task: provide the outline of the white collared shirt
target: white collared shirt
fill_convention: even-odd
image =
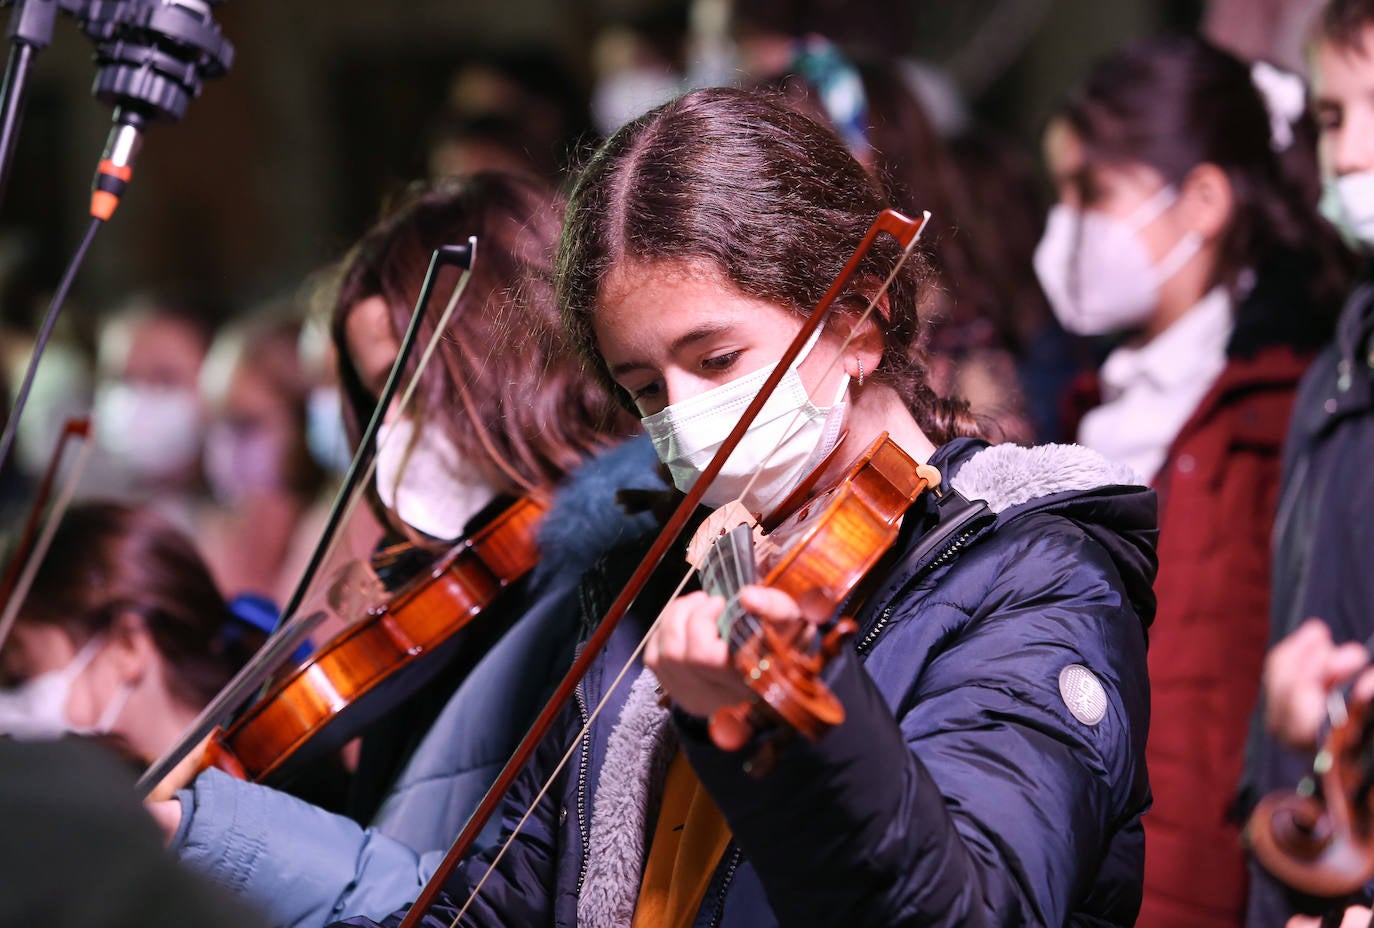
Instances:
[[[1143,345],[1119,347],[1108,356],[1099,373],[1103,403],[1085,415],[1079,427],[1078,442],[1130,467],[1151,483],[1165,460],[1170,445],[1226,365],[1226,348],[1235,325],[1232,301],[1226,290],[1219,285],[1155,338]]]

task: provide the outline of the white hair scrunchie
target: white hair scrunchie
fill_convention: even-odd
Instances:
[[[1293,126],[1301,117],[1306,107],[1306,89],[1303,81],[1298,75],[1281,69],[1265,61],[1257,61],[1251,67],[1251,79],[1265,106],[1269,116],[1271,148],[1276,152],[1285,152],[1294,142]]]

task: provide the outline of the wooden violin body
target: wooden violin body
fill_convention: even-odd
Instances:
[[[903,514],[925,489],[939,485],[940,475],[934,467],[918,464],[884,433],[849,466],[842,480],[792,513],[764,538],[779,540],[778,546],[763,546],[761,584],[786,592],[806,615],[829,615],[839,608],[895,542]],[[717,745],[726,750],[742,749],[761,725],[779,722],[813,740],[844,720],[843,707],[820,679],[820,673],[857,628],[851,617],[842,617],[821,641],[809,643],[766,622],[733,620],[729,638],[732,660],[757,700],[717,712],[710,721],[710,734]]]
[[[229,727],[212,738],[201,767],[215,766],[241,778],[260,782],[275,779],[295,765],[339,746],[394,703],[403,673],[442,654],[457,635],[508,586],[528,573],[539,561],[536,533],[549,504],[535,495],[520,498],[493,521],[442,557],[425,576],[406,584],[391,600],[336,636],[274,686]]]
[[[1278,879],[1301,892],[1320,897],[1338,897],[1352,893],[1374,877],[1374,798],[1371,794],[1371,720],[1369,705],[1350,705],[1345,708],[1346,719],[1332,729],[1317,758],[1314,773],[1319,789],[1273,793],[1261,800],[1252,813],[1247,826],[1247,837],[1257,859]]]

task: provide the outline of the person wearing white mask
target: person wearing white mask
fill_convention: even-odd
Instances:
[[[630,516],[614,503],[620,487],[662,491],[648,441],[619,442],[634,430],[634,422],[584,370],[559,329],[551,269],[562,203],[550,187],[526,175],[488,173],[416,187],[390,210],[342,260],[330,292],[332,341],[349,444],[357,443],[393,365],[435,247],[478,237],[470,282],[419,381],[414,404],[386,410],[367,499],[386,532],[385,543],[408,541],[425,568],[525,494],[535,493],[552,503],[538,530],[539,565],[515,580],[432,660],[416,662],[385,684],[402,691],[363,732],[346,815],[328,813],[286,792],[206,770],[171,801],[150,804],[180,858],[263,908],[277,925],[318,926],[348,912],[383,913],[411,897],[481,797],[570,661],[578,628],[577,579],[605,549],[643,533],[653,520],[646,512]],[[418,338],[427,342],[459,275],[450,267],[441,272]]]
[[[200,382],[203,401],[209,412],[202,458],[212,502],[200,512],[197,535],[221,589],[231,597],[247,591],[284,602],[299,578],[300,566],[287,556],[307,513],[323,486],[324,473],[307,446],[309,380],[300,362],[298,347],[301,326],[290,304],[273,303],[223,329],[216,338],[202,368]]]
[[[1250,66],[1196,37],[1138,41],[1096,65],[1047,127],[1043,148],[1059,196],[1035,256],[1035,269],[1056,316],[1069,332],[1118,340],[1099,372],[1100,402],[1078,424],[1079,442],[1131,467],[1160,493],[1158,612],[1150,633],[1151,730],[1147,753],[1155,805],[1144,824],[1149,848],[1140,925],[1154,928],[1241,923],[1247,882],[1237,826],[1227,821],[1266,643],[1269,547],[1284,432],[1299,378],[1330,329],[1347,278],[1345,251],[1316,211],[1313,133],[1304,116],[1302,84],[1267,67]]]
[[[0,653],[0,734],[26,739],[78,734],[112,737],[129,754],[145,764],[160,755],[181,733],[233,673],[244,655],[229,630],[236,621],[191,542],[153,510],[110,503],[82,503],[71,508],[63,518]]]
[[[1359,652],[1374,630],[1374,591],[1368,570],[1374,545],[1367,528],[1374,516],[1374,487],[1366,465],[1374,445],[1374,0],[1330,0],[1314,21],[1307,48],[1312,84],[1312,109],[1319,129],[1318,154],[1324,189],[1322,208],[1364,264],[1345,302],[1334,337],[1310,368],[1299,390],[1286,443],[1278,516],[1274,527],[1273,596],[1270,647],[1277,659],[1316,630],[1330,645]],[[1289,748],[1263,725],[1265,716],[1282,716],[1289,707],[1261,705],[1257,710],[1248,747],[1242,812],[1274,789],[1292,789],[1312,768],[1314,751]],[[1247,923],[1256,926],[1280,925],[1297,911],[1320,915],[1324,906],[1284,887],[1255,863]],[[1368,924],[1370,892],[1364,892],[1366,909],[1347,914],[1347,923]],[[1293,920],[1293,925],[1316,925],[1316,918]],[[1269,692],[1265,698],[1284,701],[1286,694]],[[1326,630],[1307,620],[1320,618]]]
[[[621,926],[904,925],[1132,924],[1143,852],[1138,820],[1146,805],[1144,630],[1150,612],[1154,497],[1122,468],[1081,447],[989,446],[973,437],[966,406],[934,394],[925,368],[921,309],[933,276],[921,260],[900,264],[894,240],[879,234],[804,352],[781,373],[781,385],[703,497],[707,506],[774,517],[781,497],[814,515],[846,466],[881,440],[909,456],[892,471],[910,475],[920,461],[940,470],[942,495],[924,494],[902,513],[899,536],[874,564],[842,609],[812,591],[744,586],[739,604],[787,638],[801,623],[852,615],[860,630],[823,671],[823,682],[844,711],[833,728],[806,737],[762,719],[757,742],[735,751],[708,737],[708,719],[721,708],[758,705],[718,623],[727,600],[700,590],[683,593],[681,552],[672,552],[594,659],[576,694],[509,794],[500,813],[509,842],[469,856],[420,924]],[[637,411],[677,489],[699,486],[704,467],[885,205],[885,196],[831,130],[766,95],[722,88],[694,91],[630,122],[595,152],[575,185],[559,250],[560,307],[590,366],[612,381]],[[649,545],[603,559],[584,584],[584,621],[598,623]],[[770,745],[768,771],[752,763],[760,743]],[[721,526],[718,508],[695,538]],[[773,662],[757,659],[756,680]]]
[[[207,309],[158,298],[135,297],[114,311],[103,323],[97,343],[97,380],[92,415],[97,450],[80,491],[86,496],[114,496],[153,503],[185,529],[194,526],[194,510],[203,497],[200,457],[206,419],[198,390],[199,371],[208,350],[215,322]]]

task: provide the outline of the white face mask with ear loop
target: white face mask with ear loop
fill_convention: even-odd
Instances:
[[[1143,324],[1157,307],[1159,287],[1180,271],[1201,249],[1205,240],[1198,231],[1187,231],[1161,261],[1154,265],[1138,233],[1177,202],[1179,195],[1174,186],[1166,186],[1144,202],[1128,217],[1118,218],[1097,210],[1081,210],[1060,203],[1051,209],[1046,228],[1034,255],[1034,269],[1056,318],[1067,331],[1081,335],[1098,335],[1132,329]]]
[[[1320,209],[1322,213],[1341,233],[1350,246],[1367,250],[1374,249],[1374,170],[1369,170],[1324,179]]]
[[[382,422],[376,436],[375,484],[381,502],[409,526],[434,538],[445,540],[456,540],[465,533],[468,522],[497,496],[497,492],[462,455],[445,430],[435,424],[418,430],[410,418],[400,417],[391,422]]]
[[[799,366],[818,343],[822,329],[818,328],[793,362],[702,499],[704,504],[715,509],[737,499],[753,514],[765,514],[784,499],[838,444],[848,409],[849,376],[845,373],[831,406],[816,406],[799,374]],[[773,369],[773,364],[666,407],[641,421],[661,461],[669,470],[675,486],[684,493],[690,490]]]
[[[64,667],[39,674],[15,687],[0,691],[0,735],[8,735],[20,740],[47,740],[59,738],[68,733],[83,735],[102,735],[110,732],[126,707],[135,686],[129,682],[122,684],[93,726],[85,727],[72,724],[67,715],[67,707],[75,681],[107,643],[104,635],[89,640]]]

